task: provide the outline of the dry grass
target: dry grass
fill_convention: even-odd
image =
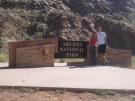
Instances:
[[[11,88],[7,88],[5,89],[0,89],[0,101],[135,101],[134,99],[135,95],[135,94],[120,93],[112,91],[103,91],[101,90],[102,91],[88,92],[74,92],[54,90],[55,91],[43,91],[43,90],[41,91],[37,89],[20,88],[19,89]]]

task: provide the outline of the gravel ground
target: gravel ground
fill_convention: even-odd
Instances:
[[[1,89],[0,92],[0,101],[135,101],[135,94],[120,93],[112,91],[103,91],[87,92],[77,92],[61,91],[63,90],[59,91],[60,90],[52,91],[40,91],[37,89],[33,90],[33,89],[20,88],[22,89]]]

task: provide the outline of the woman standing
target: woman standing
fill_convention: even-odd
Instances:
[[[93,31],[92,36],[89,41],[89,47],[90,61],[91,65],[96,65],[97,64],[96,57],[96,48],[97,36],[95,31]]]

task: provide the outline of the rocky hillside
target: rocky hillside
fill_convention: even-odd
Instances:
[[[7,42],[17,40],[24,40],[43,39],[49,37],[56,37],[68,40],[88,40],[88,39],[91,35],[91,29],[89,25],[89,24],[93,23],[102,25],[103,26],[103,30],[107,33],[108,37],[108,43],[110,47],[126,49],[131,49],[135,54],[135,48],[133,43],[135,42],[135,0],[1,0],[0,3],[0,46],[1,50],[5,50],[7,47]]]

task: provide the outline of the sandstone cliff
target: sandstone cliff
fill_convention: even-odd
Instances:
[[[69,40],[88,40],[88,39],[91,35],[91,29],[89,26],[90,23],[100,24],[103,26],[103,30],[107,33],[109,46],[114,48],[131,49],[135,54],[135,49],[134,45],[135,39],[135,0],[1,0],[0,3],[0,46],[1,50],[6,49],[7,47],[7,42],[15,40],[24,40],[43,39],[47,37],[51,37],[53,36],[64,39]]]

